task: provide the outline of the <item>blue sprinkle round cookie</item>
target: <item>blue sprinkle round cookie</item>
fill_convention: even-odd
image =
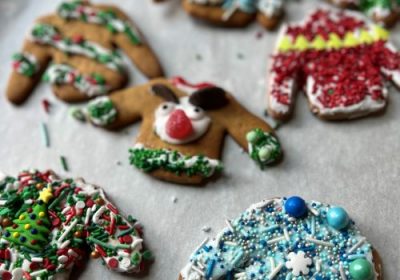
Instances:
[[[216,280],[220,279],[243,280],[291,280],[295,279],[332,280],[382,280],[382,266],[380,258],[377,252],[359,230],[344,208],[313,201],[306,201],[299,197],[295,196],[288,198],[279,198],[268,200],[252,205],[236,219],[226,221],[226,226],[214,239],[206,239],[193,253],[188,264],[180,272],[179,280]]]

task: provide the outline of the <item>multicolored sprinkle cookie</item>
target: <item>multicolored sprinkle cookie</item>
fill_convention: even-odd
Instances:
[[[400,55],[389,40],[389,33],[379,26],[371,24],[362,17],[355,13],[323,9],[317,9],[303,23],[286,26],[282,28],[270,70],[267,95],[268,99],[268,114],[277,119],[286,120],[290,117],[293,110],[297,89],[304,89],[307,98],[312,112],[322,119],[331,120],[338,120],[355,118],[382,111],[387,106],[388,92],[385,81],[389,80],[400,86]]]
[[[29,32],[21,52],[13,56],[13,71],[10,78],[7,90],[7,97],[12,103],[20,104],[25,101],[41,78],[52,84],[55,94],[61,99],[68,102],[77,102],[87,100],[95,96],[106,94],[111,91],[122,88],[127,82],[128,76],[125,70],[125,63],[115,46],[119,46],[144,74],[150,78],[160,77],[164,74],[156,57],[137,28],[121,10],[114,6],[98,5],[92,5],[87,1],[75,0],[61,3],[55,14],[39,18]]]
[[[211,23],[217,25],[229,27],[244,27],[256,19],[263,26],[268,29],[273,29],[277,26],[284,15],[284,0],[182,0],[182,4],[187,13],[188,13],[194,17]],[[161,2],[160,0],[155,2]]]
[[[227,227],[211,240],[206,239],[193,253],[188,264],[180,272],[179,280],[235,279],[240,280],[286,280],[290,279],[341,280],[383,280],[381,260],[377,252],[362,234],[343,208],[314,201],[306,202],[300,197],[288,198],[265,200],[253,205],[249,208],[236,219],[226,221]]]
[[[200,184],[222,171],[222,164],[219,160],[224,139],[226,133],[230,134],[243,149],[249,152],[250,157],[262,168],[277,161],[281,156],[281,147],[270,126],[266,123],[243,108],[232,96],[220,88],[208,83],[194,85],[178,77],[171,80],[157,79],[143,85],[114,93],[108,97],[101,97],[90,102],[87,107],[88,117],[93,124],[111,129],[120,128],[142,120],[142,125],[134,147],[130,149],[130,162],[139,169],[163,180],[185,184]]]
[[[142,229],[139,223],[131,217],[127,219],[123,217],[115,206],[108,201],[101,189],[80,179],[61,179],[52,171],[42,172],[32,170],[21,172],[16,178],[4,176],[0,179],[0,224],[1,228],[0,247],[0,279],[4,280],[37,279],[68,279],[74,266],[82,269],[87,249],[91,249],[91,257],[95,259],[101,258],[104,265],[117,272],[136,273],[142,270],[145,261],[151,258],[151,253],[143,249]]]
[[[400,18],[400,0],[330,0],[330,2],[343,8],[357,8],[364,12],[369,16],[376,22],[383,24],[387,27],[393,27]]]

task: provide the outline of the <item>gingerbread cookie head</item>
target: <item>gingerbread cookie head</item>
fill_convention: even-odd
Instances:
[[[267,200],[254,204],[236,219],[226,221],[227,226],[216,237],[211,240],[206,239],[193,253],[188,264],[181,270],[179,280],[231,279],[299,279],[338,279],[361,280],[383,280],[382,264],[377,252],[362,234],[348,214],[342,207],[334,206],[314,201],[305,202],[300,196],[287,198]]]
[[[81,268],[90,247],[92,259],[101,258],[108,268],[117,272],[132,273],[140,271],[146,260],[151,258],[150,252],[143,249],[143,241],[139,224],[131,216],[127,219],[122,216],[114,205],[109,202],[101,189],[93,185],[85,183],[82,179],[60,179],[52,171],[42,172],[33,170],[21,172],[17,177],[4,177],[0,179],[0,217],[1,225],[0,252],[0,279],[69,279],[70,273],[75,266]]]
[[[279,142],[272,130],[266,123],[246,110],[226,91],[209,83],[192,84],[181,78],[177,77],[170,80],[158,79],[142,86],[115,93],[108,97],[92,100],[87,107],[88,116],[93,124],[110,128],[120,128],[142,119],[142,125],[134,147],[130,151],[130,160],[133,165],[143,171],[163,180],[185,184],[202,184],[222,171],[222,164],[220,159],[225,134],[231,135],[259,166],[263,168],[279,160],[282,154]]]
[[[183,7],[188,13],[194,17],[216,25],[231,27],[242,27],[247,25],[256,19],[263,26],[268,29],[273,29],[278,25],[284,14],[284,0],[183,0],[182,3]]]
[[[356,118],[382,111],[387,106],[388,92],[385,80],[390,80],[400,86],[400,55],[389,40],[389,33],[381,27],[372,24],[359,14],[341,11],[324,9],[318,9],[311,14],[305,22],[283,27],[277,45],[277,50],[273,58],[269,79],[267,95],[268,99],[268,111],[270,115],[278,119],[285,120],[290,117],[293,109],[297,91],[303,89],[306,95],[312,112],[322,119],[331,120],[338,120]]]
[[[68,102],[74,102],[83,101],[100,95],[104,95],[113,90],[120,89],[126,84],[128,77],[125,63],[116,46],[126,52],[128,56],[145,75],[152,78],[162,76],[162,71],[157,59],[141,33],[123,12],[116,7],[103,5],[93,5],[86,1],[75,0],[61,3],[55,14],[39,18],[29,32],[21,52],[13,56],[13,69],[8,86],[7,93],[8,99],[17,105],[24,102],[41,78],[53,85],[53,90],[58,97]]]
[[[166,100],[166,102],[160,104],[155,113],[154,129],[156,134],[163,140],[171,144],[184,144],[195,140],[204,135],[207,131],[211,122],[211,118],[206,113],[206,109],[217,109],[227,104],[228,101],[223,90],[216,87],[210,87],[195,91],[190,97],[183,97],[179,98],[167,87],[161,84],[152,86],[152,91]],[[212,95],[212,99],[208,98]]]

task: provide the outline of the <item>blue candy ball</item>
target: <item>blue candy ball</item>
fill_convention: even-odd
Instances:
[[[284,205],[286,213],[291,216],[296,218],[300,218],[306,215],[307,211],[307,207],[305,201],[301,198],[297,196],[293,196],[293,197],[288,198]]]
[[[343,208],[339,207],[333,207],[328,210],[327,217],[328,224],[335,229],[340,230],[341,230],[347,227],[349,223],[349,217],[347,213]]]

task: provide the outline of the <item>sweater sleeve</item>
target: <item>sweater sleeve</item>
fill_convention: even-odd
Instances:
[[[229,101],[227,106],[216,112],[218,120],[222,123],[228,133],[245,151],[249,153],[250,157],[262,168],[279,160],[282,154],[281,147],[279,141],[275,135],[273,129],[264,121],[248,111],[230,95],[229,97]]]

